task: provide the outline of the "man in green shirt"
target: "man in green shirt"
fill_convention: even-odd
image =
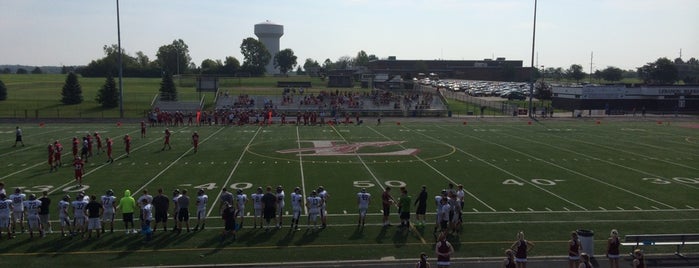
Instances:
[[[123,221],[125,226],[126,234],[129,234],[129,222],[131,226],[131,233],[137,233],[137,232],[134,226],[133,215],[136,207],[136,203],[135,199],[131,196],[131,192],[127,189],[124,194],[124,197],[120,199],[119,205],[118,205],[117,209],[121,209],[123,216]]]
[[[399,213],[401,221],[401,225],[400,226],[401,228],[406,227],[410,227],[410,214],[411,198],[408,194],[407,190],[405,187],[401,187],[401,195],[399,199]]]

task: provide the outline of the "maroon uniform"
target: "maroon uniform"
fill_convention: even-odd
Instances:
[[[145,138],[146,134],[146,123],[143,121],[141,121],[141,138]]]
[[[94,136],[96,142],[97,148],[98,153],[103,150],[102,147],[102,140],[100,135],[98,135],[100,134],[96,132],[95,131]]]
[[[128,135],[127,134],[124,138],[125,149],[127,156],[130,154],[131,140],[130,136]]]
[[[72,150],[73,156],[74,158],[78,156],[78,151],[79,143],[80,143],[78,139],[75,137],[74,136],[72,143]]]
[[[75,178],[78,182],[80,186],[81,185],[83,173],[84,171],[84,163],[82,159],[78,158],[76,158],[73,164],[75,173]]]
[[[61,156],[63,148],[61,144],[57,141],[55,141],[54,144],[54,160],[57,165],[61,165]]]
[[[54,163],[54,159],[55,151],[54,146],[51,144],[49,144],[48,147],[48,164],[50,165],[51,169],[52,171],[53,169]]]
[[[113,161],[112,155],[113,141],[111,138],[107,138],[106,142],[107,150],[107,155],[109,160],[112,161]]]
[[[192,143],[195,153],[198,150],[199,136],[197,132],[194,132],[192,135]]]

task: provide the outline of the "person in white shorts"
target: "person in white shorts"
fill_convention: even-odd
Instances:
[[[13,234],[16,230],[16,223],[19,223],[20,227],[22,233],[24,233],[24,205],[23,203],[26,199],[26,194],[22,193],[20,188],[16,188],[14,193],[9,196],[9,198],[12,202],[12,228]]]
[[[310,223],[313,222],[313,228],[317,228],[317,219],[319,216],[321,212],[323,202],[322,198],[317,195],[316,191],[312,191],[310,196],[307,198],[307,202],[306,205],[309,211],[307,224],[309,228],[311,228]]]
[[[85,209],[88,203],[84,201],[83,196],[77,195],[76,200],[71,202],[71,206],[73,210],[74,219],[73,224],[73,228],[76,235],[79,231],[83,236],[85,231],[86,225],[86,220]]]
[[[278,185],[276,189],[276,196],[275,194],[276,200],[276,210],[277,208],[276,214],[278,215],[277,222],[277,226],[276,226],[279,230],[282,226],[282,217],[284,212],[283,211],[285,204],[284,197],[285,199],[285,194],[281,185]]]
[[[33,238],[33,233],[36,229],[42,237],[44,236],[43,227],[42,229],[40,218],[38,214],[41,206],[41,201],[37,200],[36,196],[32,193],[29,197],[29,200],[23,202],[24,207],[26,208],[28,228],[29,230],[30,238]]]
[[[0,193],[0,239],[4,229],[7,233],[7,238],[12,240],[12,235],[10,229],[10,225],[12,205],[12,201],[6,198],[5,193]]]
[[[245,206],[247,202],[248,199],[246,194],[245,193],[244,194],[242,189],[238,189],[237,192],[235,199],[236,199],[237,207],[238,208],[236,212],[237,214],[236,216],[240,218],[239,223],[237,227],[240,229],[243,225],[245,213]]]
[[[105,233],[105,228],[108,222],[110,226],[110,232],[113,233],[114,227],[114,222],[116,207],[117,206],[116,201],[113,190],[110,189],[106,191],[105,195],[101,196],[102,208],[103,211],[102,216],[102,222],[104,223],[102,226],[102,233]]]
[[[263,212],[262,198],[264,195],[263,191],[261,187],[258,187],[256,193],[251,194],[251,198],[253,201],[254,214],[253,217],[254,227],[252,228],[257,228],[257,224],[259,220],[260,223],[260,227],[262,227],[263,226],[262,221],[262,210]]]
[[[299,187],[296,187],[291,195],[291,199],[292,211],[293,211],[291,228],[294,230],[301,230],[298,226],[299,219],[300,217],[303,204],[303,195],[302,195]]]
[[[197,193],[196,205],[197,207],[197,223],[195,227],[194,228],[195,232],[199,227],[201,223],[201,230],[204,230],[205,226],[206,214],[206,208],[208,201],[208,197],[205,193],[203,189],[199,189]]]
[[[357,201],[359,213],[358,226],[362,226],[362,228],[365,224],[365,219],[371,199],[371,194],[366,192],[366,188],[362,188],[360,192],[358,193],[357,194]]]
[[[60,222],[61,230],[61,234],[62,236],[66,236],[66,227],[69,234],[72,233],[71,224],[71,220],[69,216],[68,209],[71,206],[70,201],[70,197],[69,195],[65,195],[58,203],[59,220]]]
[[[97,237],[99,238],[101,234],[100,231],[102,227],[100,223],[103,209],[101,204],[97,201],[97,197],[94,195],[90,196],[90,200],[85,208],[87,213],[88,219],[88,239],[91,237],[93,230],[97,233]]]

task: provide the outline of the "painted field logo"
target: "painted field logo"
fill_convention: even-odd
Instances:
[[[359,142],[348,144],[341,142],[343,141],[315,140],[311,140],[309,141],[299,141],[302,143],[312,143],[314,147],[282,150],[276,152],[286,154],[295,153],[299,156],[403,156],[414,155],[418,153],[419,149],[406,148],[402,150],[383,152],[372,152],[360,153],[357,151],[364,147],[375,147],[380,148],[395,145],[400,145],[406,141],[392,141],[370,142]]]

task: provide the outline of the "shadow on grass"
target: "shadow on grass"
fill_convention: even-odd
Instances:
[[[286,235],[276,243],[277,246],[284,247],[288,246],[293,239],[296,234],[297,230],[296,232],[295,229],[291,228],[288,228],[288,231]]]
[[[364,238],[364,227],[362,226],[357,226],[352,234],[349,238],[349,240],[359,240]]]
[[[392,240],[394,244],[397,248],[399,248],[405,245],[407,241],[407,239],[410,235],[411,233],[408,227],[399,227],[395,232],[392,238]]]
[[[387,237],[386,236],[389,226],[383,226],[381,229],[381,230],[377,236],[376,235],[375,242],[379,244],[383,244],[383,240]]]
[[[322,229],[306,229],[303,234],[301,238],[297,241],[294,244],[298,246],[311,244],[317,239],[319,235],[322,231]]]

